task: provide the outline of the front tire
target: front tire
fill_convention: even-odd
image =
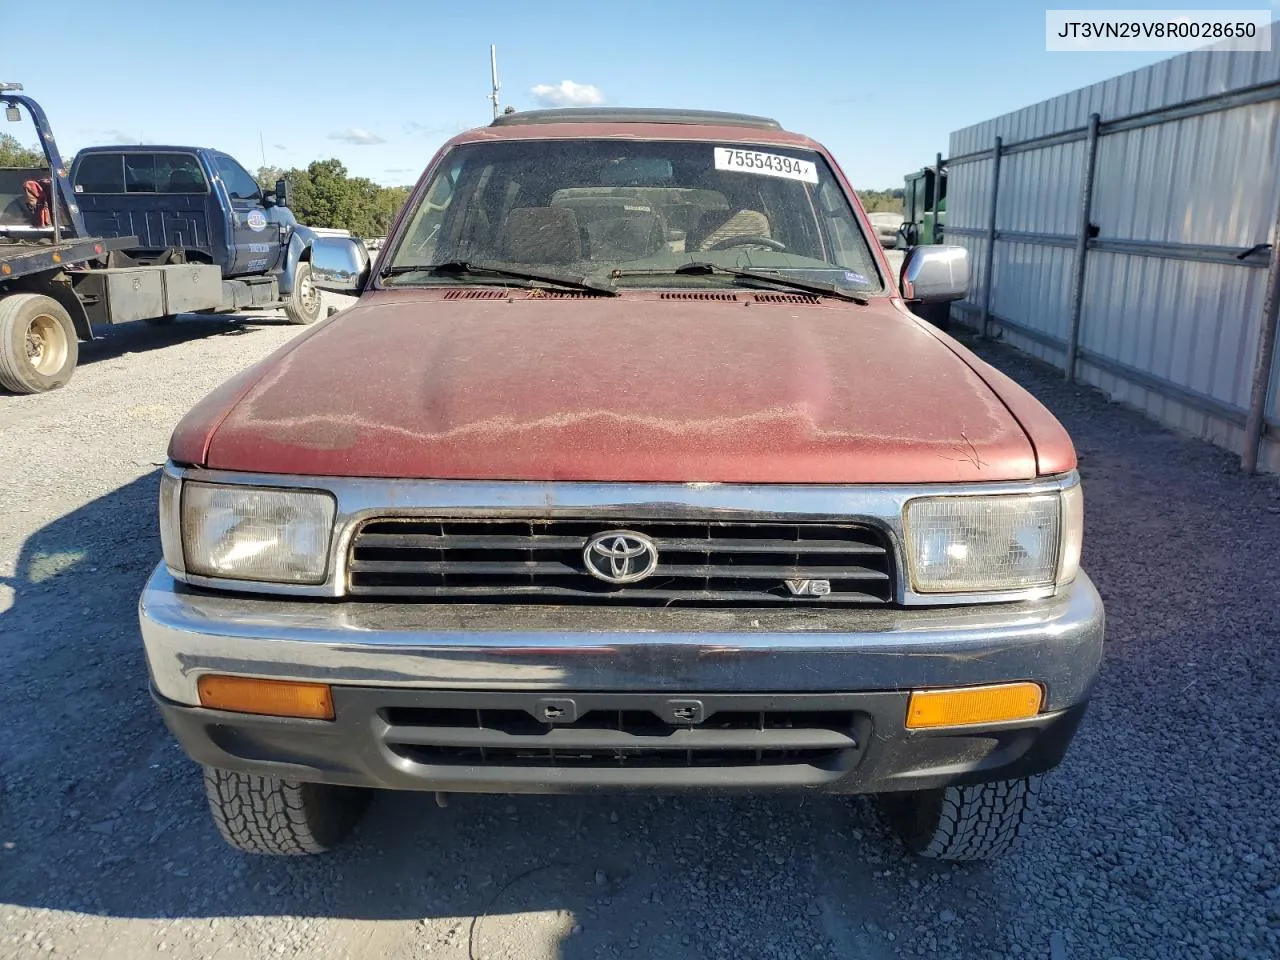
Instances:
[[[21,293],[0,298],[0,386],[14,393],[31,394],[48,391],[63,386],[70,380],[78,361],[78,340],[73,322],[67,310],[56,300],[39,294]]]
[[[355,788],[277,779],[205,766],[204,784],[212,816],[224,840],[243,852],[272,855],[305,855],[326,852],[344,840],[360,819],[368,799],[368,791]]]
[[[878,799],[881,807],[907,847],[922,857],[955,861],[974,861],[990,859],[1006,853],[1024,831],[1028,816],[1034,807],[1039,793],[1039,776],[1020,779],[897,794],[883,794]]]
[[[309,325],[319,319],[322,313],[322,292],[314,285],[311,264],[307,261],[298,264],[295,274],[293,291],[284,305],[285,314],[290,323],[301,325]]]
[[[951,304],[946,302],[943,303],[916,303],[910,307],[911,311],[924,320],[944,332],[949,332],[951,328],[950,312]]]

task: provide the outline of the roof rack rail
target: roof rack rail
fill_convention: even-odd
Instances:
[[[572,122],[595,123],[644,123],[699,124],[746,127],[777,130],[782,129],[779,122],[771,118],[720,111],[649,108],[618,108],[570,107],[519,111],[498,116],[492,121],[491,126],[498,126]]]

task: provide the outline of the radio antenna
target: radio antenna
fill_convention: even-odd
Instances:
[[[493,75],[493,91],[489,96],[489,100],[493,105],[493,113],[494,119],[498,119],[498,91],[502,89],[502,84],[498,83],[498,47],[491,44],[489,46],[489,73]]]
[[[500,87],[496,56],[496,45],[491,45],[490,49],[491,67],[491,74],[492,92],[488,99],[492,100],[493,116],[496,119],[499,115],[499,95]]]

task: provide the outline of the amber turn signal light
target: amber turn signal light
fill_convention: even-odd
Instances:
[[[1043,691],[1038,684],[1032,681],[976,687],[911,692],[906,721],[907,729],[924,729],[1008,721],[1033,717],[1039,712],[1043,701]]]
[[[330,686],[323,684],[271,680],[220,675],[205,675],[198,679],[198,693],[201,706],[214,709],[261,715],[324,720],[335,719]]]

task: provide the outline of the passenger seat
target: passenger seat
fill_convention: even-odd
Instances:
[[[577,216],[572,210],[562,207],[525,207],[511,210],[502,226],[501,241],[501,256],[508,260],[526,264],[549,263],[572,263],[582,258],[582,238]]]
[[[697,225],[686,237],[685,251],[708,251],[717,243],[729,238],[757,236],[771,238],[771,230],[768,217],[762,212],[749,209],[741,209],[732,213],[725,211],[707,211],[702,214]]]
[[[590,257],[594,260],[606,261],[639,259],[654,255],[665,247],[666,232],[660,218],[651,214],[638,214],[610,219],[594,220],[587,224]]]

